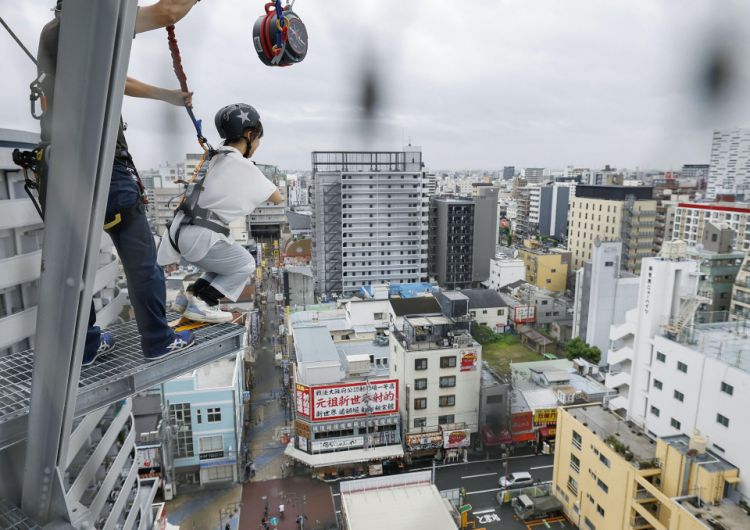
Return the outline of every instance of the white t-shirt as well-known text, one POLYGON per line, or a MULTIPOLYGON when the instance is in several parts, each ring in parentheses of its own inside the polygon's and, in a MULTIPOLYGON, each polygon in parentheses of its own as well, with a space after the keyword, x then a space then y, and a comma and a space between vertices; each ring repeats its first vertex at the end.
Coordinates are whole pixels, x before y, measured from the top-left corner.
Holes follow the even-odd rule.
MULTIPOLYGON (((210 210, 227 224, 237 219, 251 214, 258 206, 267 201, 277 188, 251 161, 243 157, 237 149, 223 145, 209 162, 203 190, 198 201, 199 206, 210 210)), ((181 257, 190 262, 196 262, 203 258, 212 246, 221 239, 233 243, 233 239, 206 228, 187 225, 182 227, 179 240, 180 253, 175 252, 166 233, 163 237, 158 250, 157 262, 162 266, 179 262, 181 257)), ((173 236, 183 216, 181 212, 176 215, 170 230, 173 236)))

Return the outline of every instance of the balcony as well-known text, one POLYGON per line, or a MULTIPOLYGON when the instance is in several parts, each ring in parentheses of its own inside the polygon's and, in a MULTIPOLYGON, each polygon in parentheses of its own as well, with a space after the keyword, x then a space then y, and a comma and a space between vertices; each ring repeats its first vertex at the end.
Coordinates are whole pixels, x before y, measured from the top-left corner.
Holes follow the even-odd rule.
POLYGON ((635 333, 635 328, 634 324, 630 321, 627 320, 621 324, 612 326, 610 329, 610 333, 609 337, 611 341, 616 341, 625 339, 628 335, 633 336, 635 333))
POLYGON ((634 354, 632 348, 625 346, 618 349, 609 351, 607 357, 607 362, 611 365, 615 365, 627 361, 632 363, 634 354))
POLYGON ((612 388, 617 388, 623 386, 630 386, 632 382, 632 377, 630 373, 623 371, 607 374, 605 383, 607 387, 612 388))

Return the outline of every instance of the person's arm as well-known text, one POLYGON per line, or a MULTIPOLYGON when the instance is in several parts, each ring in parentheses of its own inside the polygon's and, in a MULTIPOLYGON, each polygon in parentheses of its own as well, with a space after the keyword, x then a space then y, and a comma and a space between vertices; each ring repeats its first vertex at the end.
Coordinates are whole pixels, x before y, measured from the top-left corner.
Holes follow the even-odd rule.
POLYGON ((125 95, 133 97, 153 99, 163 101, 178 106, 192 106, 192 92, 183 92, 178 89, 172 90, 162 88, 147 84, 136 79, 128 77, 126 81, 125 90, 125 95))
POLYGON ((268 199, 268 201, 272 202, 275 206, 283 202, 283 199, 281 194, 279 190, 277 188, 271 195, 268 199))
POLYGON ((159 0, 157 3, 139 8, 136 20, 136 25, 135 32, 140 33, 164 27, 175 24, 185 16, 195 4, 199 0, 159 0))

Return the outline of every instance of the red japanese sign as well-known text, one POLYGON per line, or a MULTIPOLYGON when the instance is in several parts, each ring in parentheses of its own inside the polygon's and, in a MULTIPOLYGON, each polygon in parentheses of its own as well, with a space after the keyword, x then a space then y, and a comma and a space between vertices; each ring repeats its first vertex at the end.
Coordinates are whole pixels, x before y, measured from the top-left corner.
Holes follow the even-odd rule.
POLYGON ((295 389, 295 408, 298 415, 302 415, 310 418, 310 388, 306 386, 300 384, 296 384, 295 389))
POLYGON ((526 431, 531 431, 533 424, 533 417, 531 411, 524 411, 526 412, 513 413, 511 416, 511 433, 518 433, 526 431))
POLYGON ((375 415, 393 413, 398 412, 398 381, 394 379, 333 385, 310 387, 312 420, 325 420, 364 416, 369 413, 375 415))

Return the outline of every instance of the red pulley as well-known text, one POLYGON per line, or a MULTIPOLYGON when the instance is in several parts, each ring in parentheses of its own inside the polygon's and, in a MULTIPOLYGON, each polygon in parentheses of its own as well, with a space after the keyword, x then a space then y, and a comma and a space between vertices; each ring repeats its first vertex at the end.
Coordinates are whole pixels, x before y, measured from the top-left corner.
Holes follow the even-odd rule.
POLYGON ((283 9, 283 25, 279 21, 273 1, 265 5, 265 14, 259 17, 256 21, 253 28, 253 43, 258 56, 263 63, 269 66, 288 66, 300 62, 305 58, 308 47, 308 36, 306 28, 299 16, 288 6, 283 9))

